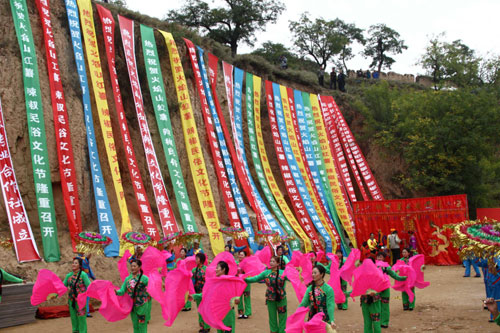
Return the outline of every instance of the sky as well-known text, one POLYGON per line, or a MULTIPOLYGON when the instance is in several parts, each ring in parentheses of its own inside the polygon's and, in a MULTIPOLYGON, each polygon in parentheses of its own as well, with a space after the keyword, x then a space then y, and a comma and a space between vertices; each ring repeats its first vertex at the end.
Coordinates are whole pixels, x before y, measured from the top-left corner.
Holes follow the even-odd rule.
MULTIPOLYGON (((302 13, 309 12, 309 17, 313 19, 321 17, 327 20, 338 18, 347 23, 354 23, 357 27, 367 30, 373 24, 383 23, 398 32, 408 47, 401 55, 392 56, 396 61, 390 70, 402 74, 425 74, 425 70, 420 67, 417 63, 424 53, 430 39, 440 33, 445 32, 444 41, 449 42, 460 39, 480 56, 487 57, 500 54, 500 45, 498 36, 500 32, 500 1, 496 0, 385 0, 301 0, 282 0, 286 8, 279 18, 276 24, 268 24, 263 32, 259 32, 257 43, 253 48, 246 45, 239 46, 238 53, 248 53, 267 41, 284 44, 288 48, 293 51, 292 35, 288 28, 289 20, 297 21, 302 13)), ((162 19, 169 10, 180 8, 185 1, 145 0, 126 0, 128 8, 150 16, 162 19)), ((346 63, 349 69, 368 69, 371 60, 363 58, 360 54, 362 47, 354 46, 355 58, 346 63)), ((222 4, 222 0, 207 0, 216 5, 222 4)), ((327 65, 327 72, 332 68, 333 62, 327 65)))

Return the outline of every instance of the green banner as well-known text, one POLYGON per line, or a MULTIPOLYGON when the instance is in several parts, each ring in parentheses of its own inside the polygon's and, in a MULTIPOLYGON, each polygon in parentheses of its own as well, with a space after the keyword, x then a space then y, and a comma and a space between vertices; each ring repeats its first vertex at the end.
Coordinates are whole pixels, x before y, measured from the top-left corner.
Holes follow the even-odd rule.
POLYGON ((57 234, 56 218, 52 190, 50 170, 47 148, 43 111, 37 63, 36 49, 33 40, 33 36, 25 0, 10 0, 11 9, 18 41, 20 47, 23 73, 23 78, 24 88, 31 156, 36 197, 44 254, 44 259, 48 262, 60 261, 60 252, 57 234))
POLYGON ((263 167, 259 156, 258 145, 256 135, 254 117, 254 98, 253 75, 247 72, 246 75, 246 90, 247 116, 249 139, 252 159, 254 164, 257 176, 265 196, 275 215, 289 236, 293 237, 295 239, 289 242, 292 251, 301 251, 300 243, 296 234, 289 224, 275 200, 266 180, 263 167))
POLYGON ((149 88, 154 109, 155 115, 168 168, 176 199, 185 232, 197 232, 198 230, 184 181, 175 142, 164 88, 163 81, 153 28, 140 24, 142 46, 149 88))

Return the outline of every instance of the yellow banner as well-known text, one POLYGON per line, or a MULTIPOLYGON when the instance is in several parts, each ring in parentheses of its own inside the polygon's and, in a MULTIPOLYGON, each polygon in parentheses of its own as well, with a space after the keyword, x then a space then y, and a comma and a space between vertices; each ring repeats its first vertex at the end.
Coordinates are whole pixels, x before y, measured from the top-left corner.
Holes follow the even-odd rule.
POLYGON ((271 169, 265 148, 261 124, 260 110, 261 90, 261 78, 257 76, 253 75, 254 99, 254 121, 259 152, 265 177, 273 195, 283 214, 293 229, 302 240, 303 241, 306 253, 312 251, 312 245, 310 240, 303 230, 290 209, 281 192, 277 184, 271 169))
MULTIPOLYGON (((116 152, 108 106, 106 97, 106 93, 101 66, 93 18, 92 6, 90 0, 77 0, 85 45, 88 65, 97 108, 100 125, 104 142, 109 165, 114 185, 115 192, 121 215, 122 222, 121 227, 121 234, 132 231, 132 227, 130 221, 125 199, 116 152)), ((120 246, 120 256, 128 248, 132 249, 132 245, 127 242, 125 246, 120 246)))
POLYGON ((171 34, 160 30, 159 31, 164 37, 168 49, 173 77, 178 99, 186 150, 200 208, 209 234, 212 251, 216 255, 224 250, 224 243, 223 238, 219 230, 220 226, 203 155, 192 108, 189 94, 180 56, 174 40, 171 34))
POLYGON ((343 198, 333 158, 328 141, 328 138, 324 124, 317 95, 310 94, 310 98, 313 115, 315 122, 318 135, 318 140, 320 144, 331 190, 332 190, 335 207, 340 220, 354 248, 357 248, 356 240, 352 224, 351 224, 347 208, 343 198))
POLYGON ((303 159, 299 149, 297 138, 294 130, 288 96, 287 88, 281 85, 280 86, 280 90, 284 115, 286 124, 289 141, 294 155, 304 180, 315 209, 320 219, 332 240, 333 253, 335 253, 338 245, 337 242, 338 236, 335 231, 331 229, 326 217, 323 213, 313 189, 305 168, 303 159))

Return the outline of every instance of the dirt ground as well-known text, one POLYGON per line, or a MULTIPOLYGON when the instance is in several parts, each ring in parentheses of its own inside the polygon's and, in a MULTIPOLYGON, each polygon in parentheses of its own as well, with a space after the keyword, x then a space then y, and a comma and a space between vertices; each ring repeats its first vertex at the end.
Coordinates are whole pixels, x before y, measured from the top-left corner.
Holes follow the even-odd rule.
MULTIPOLYGON (((489 315, 487 311, 482 309, 481 301, 485 296, 483 278, 463 278, 463 268, 459 266, 446 267, 430 266, 425 272, 427 280, 431 282, 430 286, 423 290, 417 290, 416 310, 412 312, 402 311, 401 293, 392 291, 391 300, 391 319, 389 329, 382 331, 391 332, 500 332, 500 327, 488 322, 489 315)), ((244 320, 237 320, 236 331, 241 332, 269 332, 267 317, 267 310, 264 304, 265 284, 252 284, 252 300, 253 314, 251 318, 244 320)), ((150 332, 198 332, 197 315, 195 308, 190 312, 181 312, 171 328, 164 326, 159 305, 153 300, 152 319, 148 328, 150 332)), ((363 332, 363 326, 362 317, 358 299, 354 302, 350 301, 348 311, 335 311, 335 318, 339 332, 363 332)), ((34 323, 21 326, 4 329, 1 332, 68 332, 71 326, 69 318, 38 320, 34 323)), ((87 318, 88 332, 133 332, 130 319, 114 323, 106 322, 102 316, 96 312, 92 318, 87 318)), ((291 285, 287 283, 289 314, 293 313, 299 304, 291 285)))

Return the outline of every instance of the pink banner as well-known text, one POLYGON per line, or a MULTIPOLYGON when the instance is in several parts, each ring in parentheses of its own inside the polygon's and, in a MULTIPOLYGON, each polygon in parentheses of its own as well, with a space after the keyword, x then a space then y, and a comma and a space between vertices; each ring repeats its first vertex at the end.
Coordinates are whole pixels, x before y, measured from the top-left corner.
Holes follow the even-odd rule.
POLYGON ((3 111, 0 102, 0 182, 5 206, 17 259, 19 263, 40 260, 38 250, 32 232, 29 221, 18 186, 14 171, 7 139, 3 115, 3 111))
POLYGON ((49 7, 48 0, 35 0, 40 14, 43 29, 46 55, 54 123, 58 161, 64 205, 68 221, 73 250, 75 252, 76 242, 75 236, 82 231, 80 208, 75 165, 70 131, 68 114, 64 94, 57 57, 54 37, 51 25, 50 11, 49 7))
POLYGON ((138 121, 149 172, 152 183, 157 206, 160 213, 160 219, 164 235, 174 233, 179 231, 166 190, 162 175, 153 144, 144 108, 143 100, 138 76, 135 56, 134 33, 133 21, 122 16, 118 16, 121 32, 122 41, 135 105, 138 121))
POLYGON ((114 32, 115 23, 111 12, 100 5, 96 5, 101 20, 108 66, 118 120, 120 125, 120 131, 125 152, 130 176, 144 231, 156 241, 160 239, 160 235, 158 231, 148 197, 145 190, 141 174, 137 162, 123 106, 115 63, 114 32))

